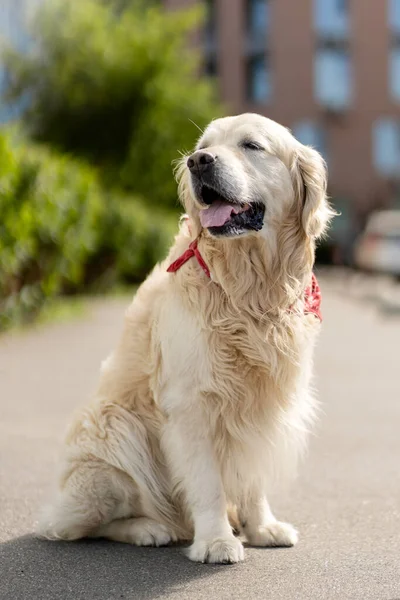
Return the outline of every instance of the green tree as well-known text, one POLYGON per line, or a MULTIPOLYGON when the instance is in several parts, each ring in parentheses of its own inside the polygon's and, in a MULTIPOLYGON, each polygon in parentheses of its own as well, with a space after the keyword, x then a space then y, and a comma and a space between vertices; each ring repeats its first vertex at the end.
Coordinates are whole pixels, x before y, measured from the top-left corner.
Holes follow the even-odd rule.
POLYGON ((32 138, 86 159, 97 166, 103 181, 143 195, 152 204, 176 205, 176 187, 171 172, 171 162, 179 152, 190 148, 198 134, 192 120, 201 128, 210 120, 221 114, 212 82, 201 76, 199 54, 188 44, 188 34, 201 23, 201 10, 167 12, 155 2, 117 0, 107 2, 99 0, 58 0, 45 4, 34 24, 32 35, 36 45, 34 51, 27 55, 10 49, 4 58, 11 78, 7 95, 15 99, 28 95, 29 99, 23 119, 32 138))

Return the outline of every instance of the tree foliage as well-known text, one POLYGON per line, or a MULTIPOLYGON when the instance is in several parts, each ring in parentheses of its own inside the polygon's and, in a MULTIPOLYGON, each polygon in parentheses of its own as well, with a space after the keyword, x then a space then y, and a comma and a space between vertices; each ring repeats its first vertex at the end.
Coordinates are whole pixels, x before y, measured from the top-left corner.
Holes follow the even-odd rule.
POLYGON ((212 83, 200 75, 200 64, 197 55, 188 42, 188 35, 201 21, 199 10, 166 12, 158 3, 135 0, 102 1, 98 0, 55 0, 45 4, 34 25, 32 34, 36 48, 29 55, 9 50, 5 58, 10 76, 9 97, 29 96, 29 101, 23 118, 33 138, 89 160, 99 168, 103 180, 144 195, 154 204, 176 205, 176 187, 171 174, 171 161, 177 157, 178 151, 190 149, 198 133, 192 121, 201 127, 222 112, 216 101, 212 83))
POLYGON ((66 155, 61 155, 31 144, 15 142, 13 136, 1 134, 0 142, 0 330, 12 323, 23 321, 34 316, 46 301, 61 293, 72 293, 105 288, 118 281, 132 282, 141 280, 166 251, 171 239, 176 220, 161 212, 147 207, 144 201, 132 196, 121 196, 113 190, 105 190, 100 184, 95 172, 87 165, 66 155))

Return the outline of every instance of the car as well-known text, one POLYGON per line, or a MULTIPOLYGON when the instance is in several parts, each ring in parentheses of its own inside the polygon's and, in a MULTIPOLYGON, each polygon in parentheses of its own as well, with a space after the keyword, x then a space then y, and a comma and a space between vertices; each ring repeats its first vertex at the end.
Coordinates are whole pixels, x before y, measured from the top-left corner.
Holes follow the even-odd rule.
POLYGON ((378 272, 390 274, 400 278, 400 210, 381 210, 371 214, 363 232, 356 242, 354 249, 354 260, 355 266, 363 270, 374 272, 378 272))

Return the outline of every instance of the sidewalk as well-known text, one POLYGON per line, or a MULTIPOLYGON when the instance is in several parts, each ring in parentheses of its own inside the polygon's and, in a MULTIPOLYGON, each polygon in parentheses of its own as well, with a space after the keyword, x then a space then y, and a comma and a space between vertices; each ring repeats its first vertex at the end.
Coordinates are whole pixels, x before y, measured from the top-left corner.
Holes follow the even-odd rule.
POLYGON ((60 441, 71 411, 84 402, 95 384, 100 363, 118 339, 126 302, 118 298, 95 302, 91 314, 82 319, 0 338, 0 542, 0 600, 104 600, 124 598, 134 600, 160 598, 212 600, 244 599, 325 600, 400 600, 400 317, 381 313, 374 304, 342 292, 346 288, 323 275, 321 279, 323 294, 323 332, 315 355, 322 409, 320 422, 298 479, 285 494, 273 498, 273 508, 279 518, 292 522, 300 532, 300 543, 293 549, 246 549, 246 562, 232 566, 211 566, 192 564, 183 556, 181 548, 137 548, 105 541, 84 541, 76 543, 50 543, 37 540, 30 535, 36 514, 53 481, 60 441))

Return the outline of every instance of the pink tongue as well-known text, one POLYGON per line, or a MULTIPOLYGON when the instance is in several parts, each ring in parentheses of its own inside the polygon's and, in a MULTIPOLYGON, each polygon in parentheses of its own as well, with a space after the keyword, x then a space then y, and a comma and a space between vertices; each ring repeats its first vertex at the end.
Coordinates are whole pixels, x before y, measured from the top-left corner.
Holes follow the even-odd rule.
POLYGON ((200 219, 202 226, 206 228, 211 227, 216 227, 224 225, 230 218, 233 209, 232 205, 226 202, 219 200, 212 203, 208 208, 200 211, 200 219))

